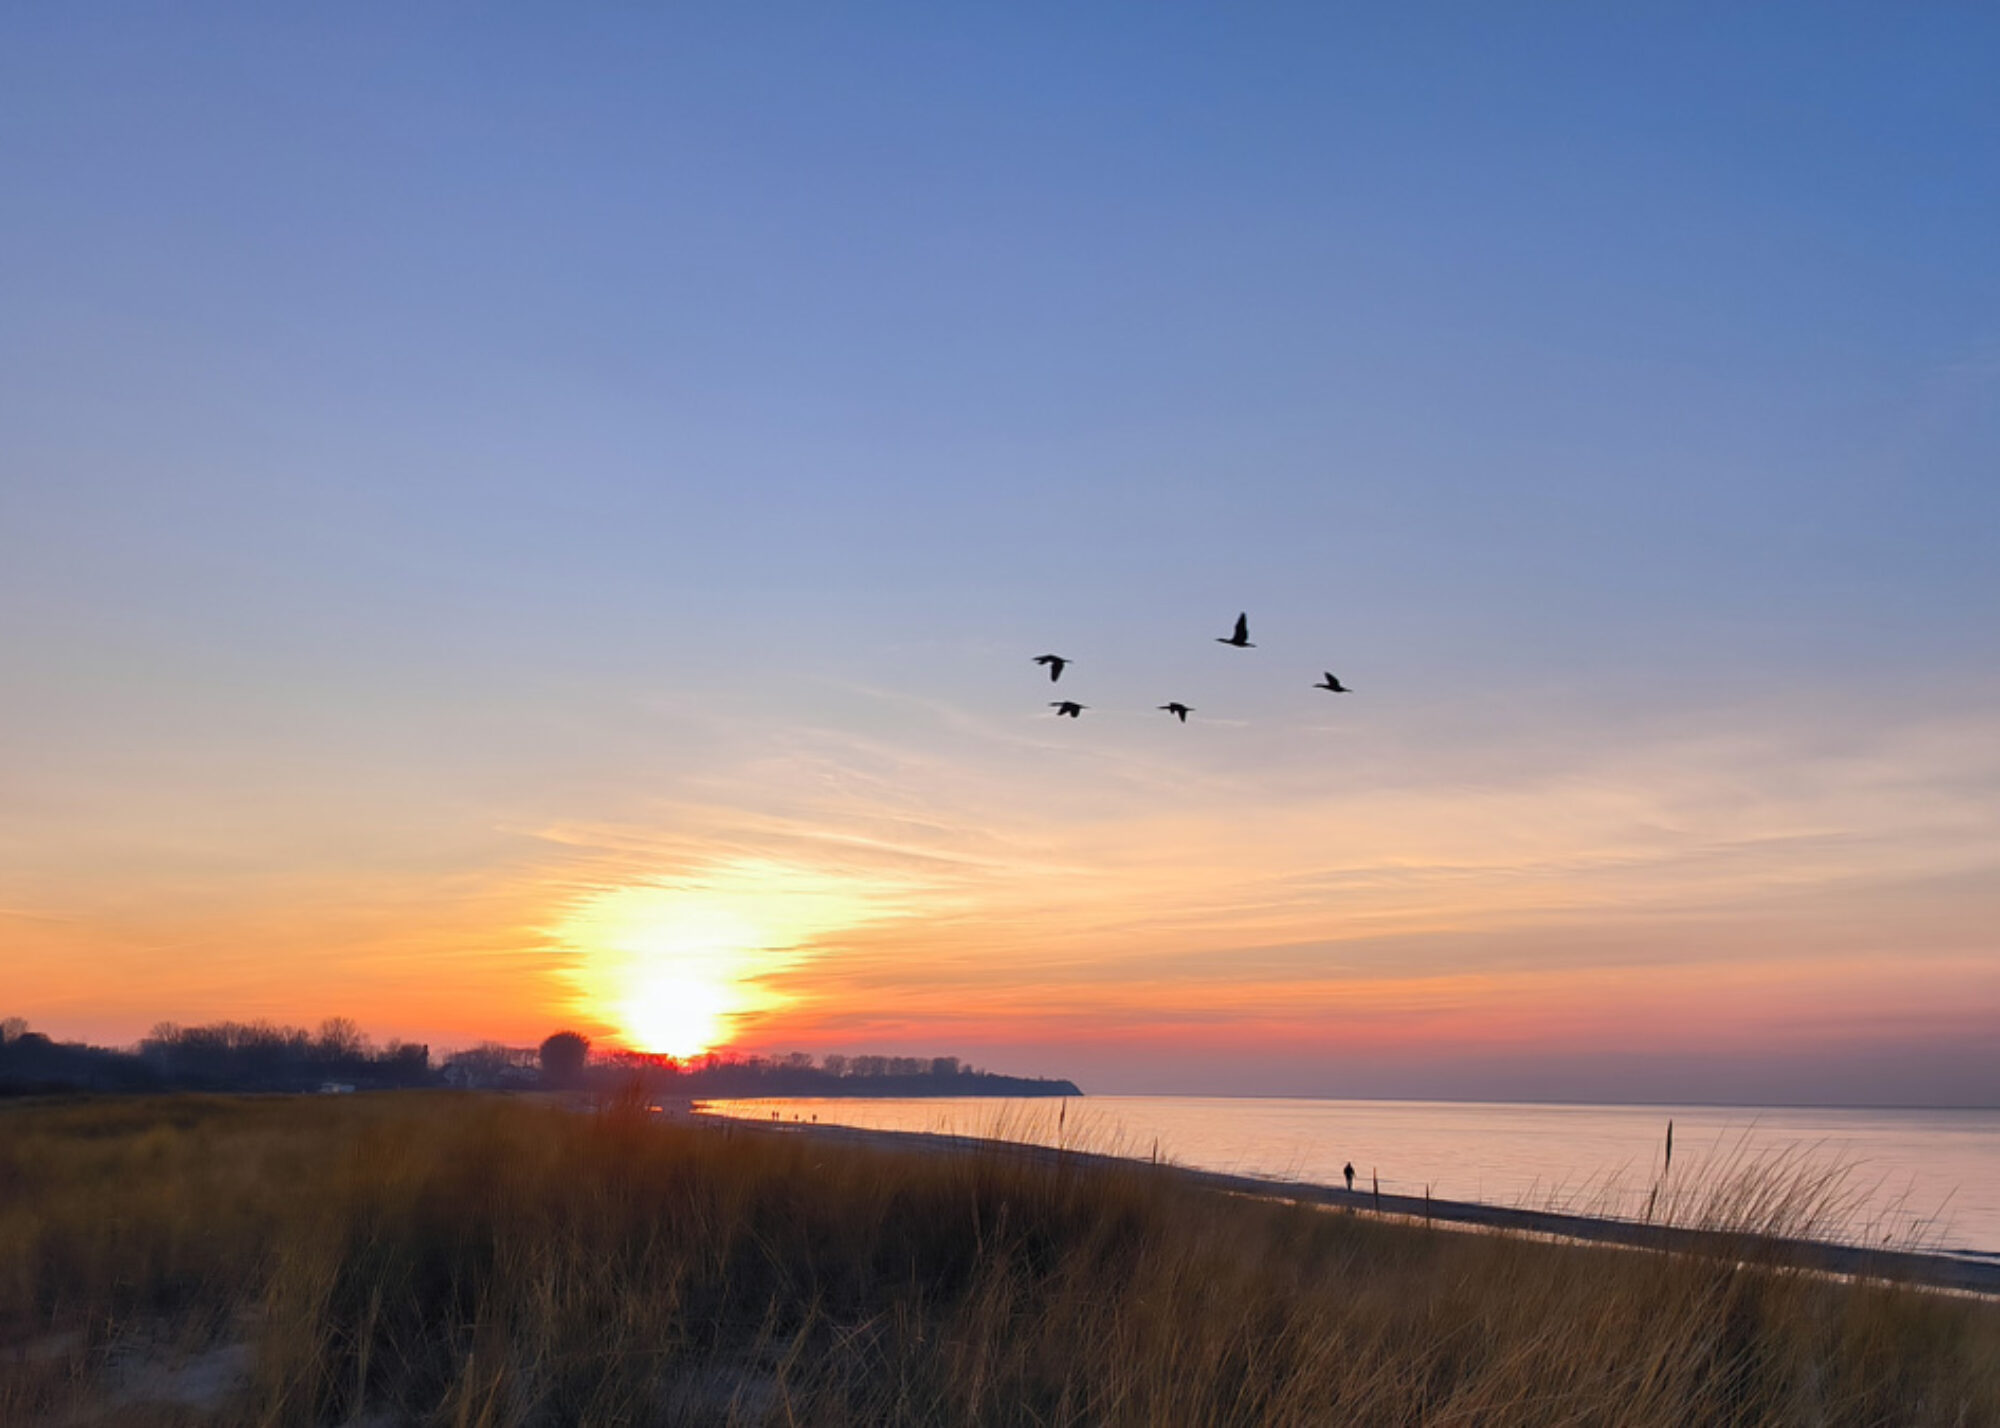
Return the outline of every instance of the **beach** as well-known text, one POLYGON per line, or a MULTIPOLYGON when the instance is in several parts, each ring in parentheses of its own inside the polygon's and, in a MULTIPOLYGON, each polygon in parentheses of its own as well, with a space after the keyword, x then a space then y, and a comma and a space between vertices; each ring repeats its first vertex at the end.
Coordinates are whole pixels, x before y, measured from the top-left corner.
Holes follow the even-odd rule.
POLYGON ((1778 1194, 1748 1208, 1762 1211, 1763 1221, 1732 1224, 1651 1221, 1385 1192, 1375 1188, 1347 1188, 1271 1177, 1222 1173, 1089 1151, 1007 1140, 923 1132, 876 1130, 782 1120, 766 1121, 749 1114, 723 1117, 698 1106, 680 1112, 710 1114, 718 1124, 758 1134, 798 1135, 829 1144, 859 1145, 890 1152, 912 1150, 948 1156, 1002 1156, 1052 1168, 1069 1167, 1109 1172, 1138 1166, 1204 1191, 1315 1206, 1433 1226, 1483 1230, 1674 1254, 1727 1258, 1927 1288, 2000 1296, 2000 1258, 1815 1239, 1799 1233, 1799 1220, 1786 1221, 1787 1210, 1802 1220, 1811 1206, 1778 1194))
POLYGON ((1700 1200, 1765 1171, 1816 1179, 1818 1192, 1809 1238, 1976 1256, 2000 1255, 2000 1110, 1362 1100, 1253 1097, 1093 1095, 1068 1102, 907 1100, 710 1102, 710 1110, 747 1117, 999 1139, 1165 1161, 1192 1169, 1322 1185, 1339 1184, 1344 1164, 1387 1194, 1627 1220, 1698 1217, 1700 1200), (1665 1155, 1668 1125, 1676 1130, 1671 1164, 1665 1155))

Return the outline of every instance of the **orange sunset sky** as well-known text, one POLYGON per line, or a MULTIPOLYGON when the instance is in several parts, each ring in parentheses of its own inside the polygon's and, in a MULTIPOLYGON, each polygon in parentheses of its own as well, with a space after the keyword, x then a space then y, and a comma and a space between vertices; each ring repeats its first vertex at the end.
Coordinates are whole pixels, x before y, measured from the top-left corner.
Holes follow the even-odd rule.
POLYGON ((355 1019, 378 1039, 529 1044, 561 1026, 637 1049, 954 1054, 1001 1071, 1074 1077, 1087 1091, 1958 1104, 2000 1099, 2000 188, 1995 25, 1970 16, 1828 17, 1809 35, 1770 16, 1484 20, 1325 13, 740 11, 488 16, 477 31, 398 12, 96 20, 58 6, 0 21, 0 680, 0 1009, 56 1036, 130 1045, 158 1021, 355 1019), (1247 609, 1255 649, 1217 644, 1247 609), (1034 654, 1076 661, 1053 686, 1034 654))

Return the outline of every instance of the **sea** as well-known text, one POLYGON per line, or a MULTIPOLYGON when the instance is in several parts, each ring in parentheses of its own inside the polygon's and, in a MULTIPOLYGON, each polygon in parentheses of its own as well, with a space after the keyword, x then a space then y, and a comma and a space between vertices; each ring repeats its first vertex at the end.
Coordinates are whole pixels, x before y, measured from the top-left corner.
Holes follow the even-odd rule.
POLYGON ((2000 1110, 1662 1106, 1091 1095, 1064 1099, 799 1099, 708 1102, 706 1112, 760 1121, 938 1133, 1062 1146, 1219 1171, 1337 1186, 1350 1163, 1359 1189, 1627 1218, 1748 1220, 1829 1240, 2000 1258, 2000 1110), (1790 1187, 1782 1207, 1769 1198, 1773 1186, 1790 1187))

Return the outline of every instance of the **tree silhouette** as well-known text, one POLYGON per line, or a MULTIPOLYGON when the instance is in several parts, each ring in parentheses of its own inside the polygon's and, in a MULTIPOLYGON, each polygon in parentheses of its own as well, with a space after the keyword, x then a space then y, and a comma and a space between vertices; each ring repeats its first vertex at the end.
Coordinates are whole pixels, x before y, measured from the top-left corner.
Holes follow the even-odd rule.
POLYGON ((541 1066, 545 1076, 554 1085, 565 1085, 573 1083, 581 1073, 589 1054, 590 1042, 588 1038, 573 1031, 564 1030, 551 1035, 542 1042, 539 1051, 541 1066))
POLYGON ((329 1017, 322 1021, 317 1039, 320 1054, 331 1059, 364 1056, 368 1050, 367 1039, 356 1022, 346 1017, 329 1017))

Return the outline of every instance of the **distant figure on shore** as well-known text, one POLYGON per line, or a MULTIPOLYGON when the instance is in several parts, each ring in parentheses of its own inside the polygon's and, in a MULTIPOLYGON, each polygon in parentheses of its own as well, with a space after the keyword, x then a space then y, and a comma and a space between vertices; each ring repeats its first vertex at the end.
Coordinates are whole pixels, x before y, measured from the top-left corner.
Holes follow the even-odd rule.
POLYGON ((1343 1168, 1347 1191, 1352 1192, 1356 1172, 1354 1167, 1350 1161, 1343 1168))

